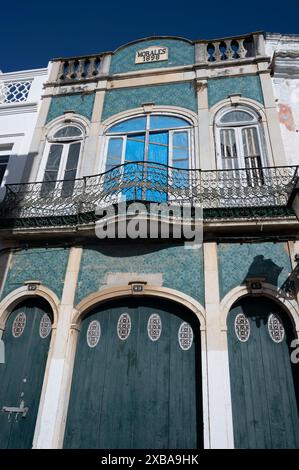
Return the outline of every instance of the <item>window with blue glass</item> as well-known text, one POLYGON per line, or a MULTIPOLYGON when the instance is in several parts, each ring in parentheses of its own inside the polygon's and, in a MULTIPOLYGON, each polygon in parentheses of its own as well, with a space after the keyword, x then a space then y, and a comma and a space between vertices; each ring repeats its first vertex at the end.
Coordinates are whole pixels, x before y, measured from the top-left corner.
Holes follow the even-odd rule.
POLYGON ((167 186, 169 177, 178 178, 179 173, 178 168, 182 172, 189 169, 190 151, 190 138, 191 124, 181 117, 166 115, 156 115, 152 114, 125 120, 110 127, 106 134, 108 138, 106 160, 106 172, 120 165, 125 164, 122 170, 124 182, 134 181, 138 183, 130 188, 126 188, 126 197, 132 199, 142 199, 162 201, 167 199, 167 186))

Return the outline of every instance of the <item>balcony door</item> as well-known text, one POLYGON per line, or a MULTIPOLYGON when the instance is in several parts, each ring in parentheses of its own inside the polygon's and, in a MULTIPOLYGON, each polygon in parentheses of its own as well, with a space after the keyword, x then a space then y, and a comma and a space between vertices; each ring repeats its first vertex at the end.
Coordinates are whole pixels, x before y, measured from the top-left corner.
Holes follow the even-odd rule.
POLYGON ((260 127, 257 117, 250 111, 246 108, 229 108, 222 112, 216 121, 216 140, 217 168, 220 170, 226 170, 222 174, 226 180, 234 178, 242 178, 242 183, 251 186, 260 186, 264 184, 264 177, 262 167, 266 166, 264 156, 262 150, 260 127), (247 169, 241 172, 240 169, 247 169))
POLYGON ((174 173, 183 172, 189 168, 190 150, 190 123, 183 119, 178 117, 162 115, 147 115, 126 120, 112 126, 107 132, 106 169, 109 172, 106 177, 107 191, 117 190, 118 184, 122 185, 122 195, 128 200, 143 200, 161 202, 168 200, 168 186, 174 173), (169 165, 179 169, 169 171, 169 165), (127 164, 120 169, 121 164, 127 164))

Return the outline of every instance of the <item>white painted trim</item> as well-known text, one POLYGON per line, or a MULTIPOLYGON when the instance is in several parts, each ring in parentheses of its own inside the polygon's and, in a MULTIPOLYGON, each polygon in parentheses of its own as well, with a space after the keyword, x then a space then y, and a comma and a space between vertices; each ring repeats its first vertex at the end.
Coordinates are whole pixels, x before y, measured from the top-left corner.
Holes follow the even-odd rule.
MULTIPOLYGON (((192 128, 189 137, 189 146, 190 150, 189 161, 189 168, 194 168, 197 153, 196 150, 198 142, 198 133, 195 128, 198 128, 198 118, 197 114, 184 108, 169 106, 158 106, 154 105, 152 106, 148 105, 149 109, 145 106, 124 111, 111 116, 100 124, 100 130, 99 157, 97 157, 98 163, 96 167, 96 174, 104 172, 106 167, 106 161, 109 137, 106 137, 107 132, 110 127, 120 122, 131 118, 152 115, 166 115, 174 117, 180 117, 187 120, 192 128)), ((124 154, 122 157, 122 164, 124 159, 124 154)), ((179 132, 180 128, 177 129, 179 132)))
MULTIPOLYGON (((237 102, 237 107, 243 107, 248 108, 256 115, 261 117, 262 121, 266 121, 265 109, 262 103, 251 99, 240 96, 237 102)), ((217 114, 226 108, 230 108, 234 107, 230 98, 225 99, 218 102, 209 109, 210 113, 209 123, 212 127, 217 119, 217 114)))
MULTIPOLYGON (((258 123, 258 136, 261 149, 262 165, 265 166, 270 166, 274 164, 273 155, 270 138, 268 123, 264 106, 260 103, 254 100, 240 96, 235 104, 237 104, 237 108, 243 109, 246 108, 257 117, 258 123)), ((219 118, 222 114, 230 109, 235 109, 230 98, 227 98, 215 104, 209 111, 209 116, 210 138, 212 164, 216 165, 215 169, 219 160, 217 156, 218 151, 218 147, 217 143, 219 139, 219 132, 215 130, 220 128, 220 124, 218 124, 219 118)))
POLYGON ((28 298, 37 297, 41 297, 45 299, 49 304, 52 310, 53 316, 53 322, 52 329, 56 328, 58 317, 58 310, 60 302, 56 294, 50 289, 46 287, 41 284, 36 284, 36 290, 32 291, 29 291, 27 285, 21 287, 9 293, 0 303, 0 330, 5 330, 5 325, 8 318, 10 314, 19 303, 24 300, 28 298))
MULTIPOLYGON (((83 175, 82 174, 84 166, 85 154, 85 150, 89 135, 90 125, 90 121, 83 116, 75 113, 66 113, 50 121, 44 126, 39 144, 42 149, 40 161, 35 181, 42 181, 48 158, 50 146, 53 142, 51 139, 52 135, 63 126, 69 125, 73 124, 80 128, 83 134, 83 138, 74 139, 74 143, 76 141, 81 142, 80 155, 79 154, 76 179, 83 175)), ((69 146, 69 141, 65 143, 69 146)))
POLYGON ((232 305, 238 300, 242 298, 247 296, 256 297, 264 296, 269 298, 276 302, 290 317, 295 328, 299 335, 299 313, 298 306, 296 300, 288 298, 283 292, 273 285, 268 283, 262 283, 262 287, 261 291, 257 294, 252 294, 245 285, 236 287, 227 293, 220 303, 220 313, 221 331, 227 331, 227 319, 231 309, 232 305))
MULTIPOLYGON (((117 299, 132 296, 132 285, 121 285, 119 286, 115 286, 102 289, 89 295, 80 301, 75 307, 71 328, 80 329, 81 322, 85 315, 99 304, 113 299, 117 299)), ((183 305, 193 312, 200 322, 200 330, 205 332, 206 328, 205 309, 197 300, 186 294, 171 288, 153 286, 149 285, 144 286, 143 296, 163 298, 183 305)))
POLYGON ((126 110, 111 116, 101 123, 101 133, 104 134, 107 132, 108 128, 117 123, 123 120, 144 115, 153 114, 164 114, 176 117, 182 117, 190 121, 191 126, 198 126, 198 117, 196 113, 188 109, 174 106, 169 106, 153 105, 151 109, 145 111, 144 107, 140 107, 126 110))
POLYGON ((33 79, 37 76, 43 76, 43 75, 47 76, 48 72, 48 68, 42 68, 40 69, 35 69, 19 71, 7 72, 0 72, 0 81, 13 81, 18 80, 33 79))

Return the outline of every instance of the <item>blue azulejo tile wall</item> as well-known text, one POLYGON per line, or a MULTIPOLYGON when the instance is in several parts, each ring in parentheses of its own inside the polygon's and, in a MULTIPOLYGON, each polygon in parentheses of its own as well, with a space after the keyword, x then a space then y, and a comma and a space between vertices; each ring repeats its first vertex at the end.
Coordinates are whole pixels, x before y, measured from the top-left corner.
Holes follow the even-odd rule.
POLYGON ((79 94, 61 95, 52 97, 49 111, 47 117, 47 122, 48 122, 62 115, 67 111, 73 111, 77 114, 84 116, 90 120, 92 115, 93 107, 94 103, 95 93, 85 94, 81 93, 79 94))
POLYGON ((32 248, 13 253, 1 298, 3 298, 14 290, 24 285, 24 282, 30 280, 37 280, 50 289, 60 298, 61 298, 68 259, 69 249, 59 248, 32 248))
POLYGON ((115 53, 112 57, 110 69, 111 74, 123 73, 132 71, 145 70, 156 68, 180 66, 184 65, 193 64, 195 60, 195 52, 194 45, 187 40, 171 38, 160 38, 162 39, 157 39, 141 41, 121 47, 115 53), (142 63, 135 64, 135 55, 137 51, 145 49, 151 46, 168 48, 168 60, 162 61, 142 63))
POLYGON ((220 101, 226 99, 229 95, 234 94, 239 94, 243 97, 251 99, 261 103, 262 104, 264 103, 261 85, 259 76, 255 75, 248 76, 232 77, 217 78, 213 79, 209 79, 208 84, 208 97, 209 107, 211 107, 220 101))
POLYGON ((153 103, 156 105, 175 106, 184 108, 197 112, 197 102, 195 88, 193 82, 181 82, 183 83, 167 84, 152 86, 146 86, 130 88, 125 88, 110 90, 106 92, 102 117, 102 121, 113 115, 130 109, 141 107, 142 104, 147 103, 153 103))
POLYGON ((263 243, 225 244, 220 243, 218 246, 218 260, 219 278, 221 299, 232 289, 243 284, 247 278, 261 277, 274 286, 282 289, 286 286, 287 280, 292 269, 287 243, 280 242, 276 243, 268 242, 263 243))
POLYGON ((148 274, 161 273, 163 278, 163 286, 175 289, 191 296, 197 300, 202 304, 204 303, 204 285, 202 249, 187 249, 182 245, 175 245, 159 243, 150 245, 135 244, 134 242, 114 245, 91 246, 84 249, 79 276, 76 300, 76 304, 89 294, 96 292, 106 284, 107 275, 113 273, 141 273, 148 274))

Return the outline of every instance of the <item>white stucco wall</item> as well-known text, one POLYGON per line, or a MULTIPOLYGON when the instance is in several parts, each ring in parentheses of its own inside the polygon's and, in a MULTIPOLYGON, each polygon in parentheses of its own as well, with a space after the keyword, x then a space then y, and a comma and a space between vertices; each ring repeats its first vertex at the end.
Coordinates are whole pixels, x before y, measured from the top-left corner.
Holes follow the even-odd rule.
POLYGON ((288 165, 299 165, 299 35, 292 35, 270 34, 266 36, 266 54, 272 57, 272 68, 273 72, 272 81, 274 94, 277 105, 277 115, 279 122, 288 165))
MULTIPOLYGON (((2 188, 5 183, 15 183, 20 181, 29 151, 40 105, 43 86, 43 83, 47 80, 48 72, 48 67, 42 69, 38 69, 7 73, 0 73, 0 87, 6 84, 14 82, 32 81, 28 96, 26 101, 11 103, 6 103, 0 100, 0 155, 10 155, 8 166, 2 182, 2 188)), ((3 188, 0 191, 0 198, 3 194, 3 188)))

